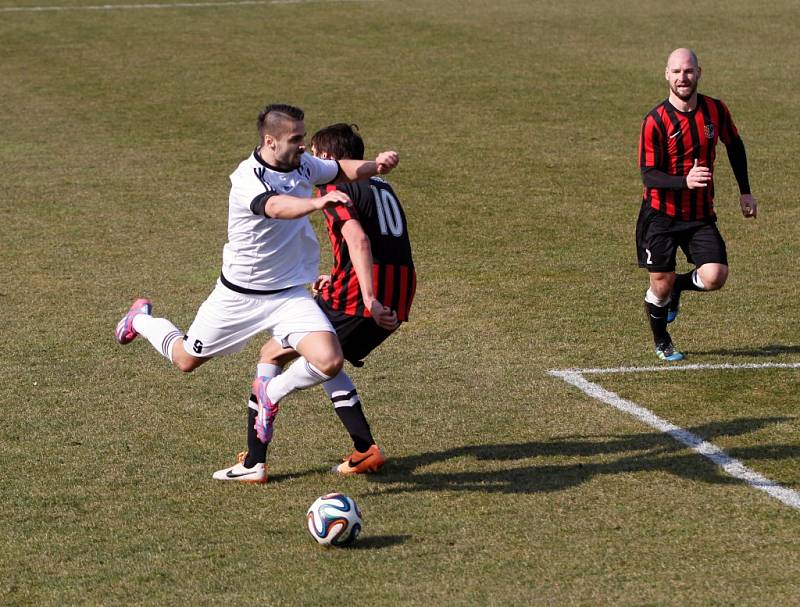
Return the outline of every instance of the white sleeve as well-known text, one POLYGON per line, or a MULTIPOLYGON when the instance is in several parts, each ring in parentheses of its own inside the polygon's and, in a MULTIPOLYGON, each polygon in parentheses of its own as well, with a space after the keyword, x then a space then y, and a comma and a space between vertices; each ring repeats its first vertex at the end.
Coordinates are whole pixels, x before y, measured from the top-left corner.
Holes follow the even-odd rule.
POLYGON ((242 166, 237 169, 230 177, 232 186, 230 196, 230 201, 238 206, 249 209, 254 198, 265 193, 273 190, 270 186, 262 181, 257 174, 258 168, 254 167, 242 166))
POLYGON ((313 185, 324 185, 333 181, 339 173, 339 163, 335 160, 326 160, 320 159, 308 154, 312 174, 310 180, 313 185))

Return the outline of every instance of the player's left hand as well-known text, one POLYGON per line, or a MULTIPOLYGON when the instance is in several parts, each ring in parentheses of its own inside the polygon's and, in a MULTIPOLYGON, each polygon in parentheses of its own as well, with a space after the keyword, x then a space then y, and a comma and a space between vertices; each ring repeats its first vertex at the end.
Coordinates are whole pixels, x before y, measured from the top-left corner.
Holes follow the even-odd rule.
POLYGON ((393 151, 385 151, 378 155, 375 160, 377 166, 378 174, 384 174, 388 173, 398 165, 399 161, 399 156, 397 152, 393 151))
POLYGON ((757 202, 755 198, 750 194, 742 194, 740 197, 740 205, 742 213, 745 218, 756 218, 757 214, 757 202))
POLYGON ((315 296, 322 290, 328 287, 331 279, 330 275, 320 275, 314 282, 312 285, 312 292, 315 296))

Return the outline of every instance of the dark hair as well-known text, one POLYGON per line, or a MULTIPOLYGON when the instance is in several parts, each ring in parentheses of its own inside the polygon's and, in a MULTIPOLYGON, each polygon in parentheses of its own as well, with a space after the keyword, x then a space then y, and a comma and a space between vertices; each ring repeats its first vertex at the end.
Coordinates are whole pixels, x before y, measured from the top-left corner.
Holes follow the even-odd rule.
POLYGON ((358 126, 354 124, 338 123, 319 130, 313 135, 311 142, 317 153, 325 152, 336 159, 345 159, 364 160, 364 141, 357 131, 358 126))
POLYGON ((300 121, 304 120, 304 111, 300 108, 285 104, 269 104, 258 114, 257 126, 259 134, 262 139, 266 133, 273 135, 277 135, 281 132, 283 124, 287 121, 300 121))

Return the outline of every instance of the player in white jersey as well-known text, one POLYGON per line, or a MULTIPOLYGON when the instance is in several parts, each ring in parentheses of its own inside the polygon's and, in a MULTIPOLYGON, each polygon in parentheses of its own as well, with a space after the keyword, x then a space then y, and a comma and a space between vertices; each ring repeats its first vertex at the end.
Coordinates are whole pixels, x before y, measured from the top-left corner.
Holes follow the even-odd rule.
MULTIPOLYGON (((265 449, 272 436, 272 425, 280 400, 295 390, 310 387, 337 375, 343 364, 343 355, 333 327, 311 297, 305 286, 318 277, 319 245, 307 216, 315 210, 352 203, 346 194, 335 190, 322 198, 312 198, 313 186, 334 182, 355 181, 391 171, 399 163, 396 152, 383 152, 373 161, 330 161, 317 159, 305 151, 304 113, 300 108, 277 103, 263 108, 258 119, 260 143, 249 157, 232 173, 229 201, 228 242, 224 245, 222 272, 212 293, 199 309, 194 321, 185 335, 167 319, 152 317, 152 303, 144 297, 136 300, 114 330, 118 343, 128 344, 141 334, 178 369, 189 373, 212 357, 239 352, 254 335, 266 330, 285 347, 292 347, 302 356, 283 373, 266 382, 264 376, 271 376, 260 363, 253 383, 248 414, 248 449, 253 452, 265 449)), ((243 460, 222 472, 225 479, 264 483, 268 479, 264 464, 243 460)))

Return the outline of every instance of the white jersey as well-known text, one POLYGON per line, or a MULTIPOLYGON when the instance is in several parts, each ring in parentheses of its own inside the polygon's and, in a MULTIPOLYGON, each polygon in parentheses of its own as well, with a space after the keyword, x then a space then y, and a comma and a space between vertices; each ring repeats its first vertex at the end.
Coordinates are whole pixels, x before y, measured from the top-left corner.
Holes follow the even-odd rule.
POLYGON ((307 153, 302 154, 299 168, 288 171, 282 171, 265 163, 256 152, 242 162, 230 176, 232 186, 229 199, 228 240, 223 249, 222 280, 229 288, 251 292, 272 291, 313 282, 317 278, 320 255, 318 242, 308 216, 292 220, 270 218, 263 215, 264 195, 288 195, 305 198, 312 197, 314 186, 332 182, 338 174, 339 166, 336 161, 319 159, 307 153), (260 196, 261 200, 260 210, 256 202, 260 196))

